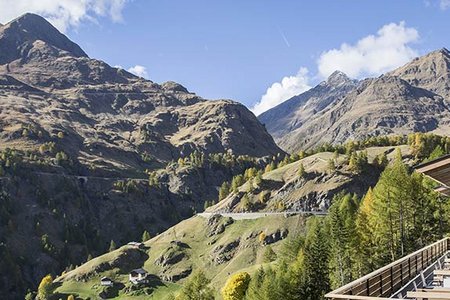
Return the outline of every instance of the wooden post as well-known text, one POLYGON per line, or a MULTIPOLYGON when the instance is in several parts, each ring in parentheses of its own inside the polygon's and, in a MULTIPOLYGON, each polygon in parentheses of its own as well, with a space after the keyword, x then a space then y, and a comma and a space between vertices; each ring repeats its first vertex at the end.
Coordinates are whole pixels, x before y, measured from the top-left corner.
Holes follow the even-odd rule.
POLYGON ((393 267, 391 267, 390 270, 390 284, 391 288, 390 292, 392 295, 394 291, 393 284, 393 267))
POLYGON ((411 277, 411 258, 408 258, 408 279, 412 278, 411 277))
POLYGON ((382 278, 383 280, 382 275, 381 273, 380 275, 380 280, 379 278, 380 282, 380 294, 381 298, 383 294, 383 285, 382 278))
POLYGON ((403 286, 403 265, 404 264, 400 263, 400 276, 401 282, 400 280, 400 285, 403 286))
POLYGON ((415 275, 419 274, 418 273, 418 257, 419 256, 415 255, 415 275))
POLYGON ((424 268, 424 254, 423 256, 424 252, 423 250, 421 253, 421 263, 422 267, 421 265, 421 272, 424 268))
POLYGON ((368 278, 366 281, 366 296, 370 296, 370 291, 369 288, 370 290, 369 280, 368 278))

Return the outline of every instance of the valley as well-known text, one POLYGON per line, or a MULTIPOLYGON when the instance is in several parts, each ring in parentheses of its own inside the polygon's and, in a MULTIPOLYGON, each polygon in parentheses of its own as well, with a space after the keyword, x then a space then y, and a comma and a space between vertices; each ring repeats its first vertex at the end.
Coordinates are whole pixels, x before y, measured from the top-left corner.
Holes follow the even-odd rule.
POLYGON ((205 99, 175 81, 157 83, 92 57, 44 18, 36 14, 27 13, 0 26, 0 298, 36 300, 140 299, 187 300, 323 299, 325 293, 450 233, 450 209, 448 197, 438 192, 439 185, 415 171, 415 165, 450 155, 450 52, 444 48, 425 54, 376 78, 354 79, 337 70, 321 83, 256 116, 244 105, 231 99, 205 99))

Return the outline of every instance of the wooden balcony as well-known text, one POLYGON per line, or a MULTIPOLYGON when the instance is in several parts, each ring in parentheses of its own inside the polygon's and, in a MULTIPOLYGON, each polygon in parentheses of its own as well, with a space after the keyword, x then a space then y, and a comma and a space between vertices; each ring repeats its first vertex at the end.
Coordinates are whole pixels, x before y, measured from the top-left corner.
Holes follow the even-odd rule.
POLYGON ((421 249, 394 262, 348 284, 325 295, 326 298, 333 299, 343 299, 366 300, 397 298, 422 299, 450 299, 450 288, 443 288, 444 273, 449 272, 448 278, 450 278, 450 261, 448 258, 450 247, 450 238, 446 238, 421 249))

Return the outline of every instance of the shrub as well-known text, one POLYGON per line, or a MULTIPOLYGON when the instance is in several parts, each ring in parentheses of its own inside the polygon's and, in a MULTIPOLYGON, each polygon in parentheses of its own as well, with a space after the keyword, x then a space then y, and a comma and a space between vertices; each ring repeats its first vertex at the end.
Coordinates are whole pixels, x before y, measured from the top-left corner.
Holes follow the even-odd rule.
POLYGON ((231 276, 227 281, 222 291, 222 296, 224 300, 240 300, 244 299, 250 280, 250 275, 246 272, 240 272, 231 276))

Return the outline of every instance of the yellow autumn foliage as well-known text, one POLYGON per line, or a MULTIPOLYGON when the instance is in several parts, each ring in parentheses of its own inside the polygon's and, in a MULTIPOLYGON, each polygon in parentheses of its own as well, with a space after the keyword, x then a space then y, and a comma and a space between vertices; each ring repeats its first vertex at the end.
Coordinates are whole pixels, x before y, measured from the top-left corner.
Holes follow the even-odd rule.
POLYGON ((222 290, 222 296, 224 300, 240 300, 244 299, 250 280, 250 275, 246 272, 238 272, 240 273, 233 274, 227 281, 225 285, 222 290))

